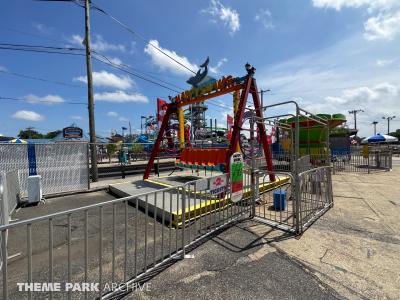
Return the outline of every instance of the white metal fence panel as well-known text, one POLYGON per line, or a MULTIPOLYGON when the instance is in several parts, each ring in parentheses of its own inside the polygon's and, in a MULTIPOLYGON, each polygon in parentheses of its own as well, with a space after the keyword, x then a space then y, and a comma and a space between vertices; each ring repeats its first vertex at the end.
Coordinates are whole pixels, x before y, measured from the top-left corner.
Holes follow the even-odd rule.
MULTIPOLYGON (((20 191, 19 190, 18 175, 16 171, 11 171, 6 173, 4 172, 0 172, 0 225, 5 225, 9 224, 11 217, 12 213, 18 204, 20 191)), ((7 243, 8 231, 5 231, 0 237, 0 242, 3 243, 3 238, 6 245, 7 243)), ((0 260, 1 258, 0 267, 1 271, 3 264, 3 255, 6 256, 6 255, 2 246, 0 249, 0 260)))
POLYGON ((43 195, 78 190, 87 189, 89 181, 88 154, 88 145, 85 143, 65 143, 63 144, 37 144, 33 145, 21 144, 0 144, 0 171, 7 172, 13 170, 17 170, 20 184, 21 197, 27 196, 27 178, 30 174, 34 173, 42 176, 43 195))

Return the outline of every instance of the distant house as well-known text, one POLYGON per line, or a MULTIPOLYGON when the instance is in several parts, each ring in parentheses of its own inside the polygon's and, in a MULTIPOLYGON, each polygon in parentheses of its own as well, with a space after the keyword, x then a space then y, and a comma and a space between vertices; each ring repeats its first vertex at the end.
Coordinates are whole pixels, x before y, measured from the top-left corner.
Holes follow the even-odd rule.
MULTIPOLYGON (((82 129, 78 127, 74 124, 71 124, 71 126, 63 128, 63 129, 57 136, 52 139, 52 141, 56 143, 69 142, 89 142, 90 139, 88 135, 84 133, 82 129)), ((100 137, 101 136, 96 136, 96 143, 102 144, 107 143, 110 141, 106 138, 100 137)))
POLYGON ((14 137, 0 136, 0 143, 8 142, 9 141, 14 139, 14 137))
MULTIPOLYGON (((74 123, 69 126, 62 129, 61 132, 51 139, 24 139, 27 143, 32 144, 44 144, 72 142, 76 143, 81 142, 87 143, 90 140, 88 135, 84 133, 82 129, 77 126, 74 123)), ((101 144, 106 144, 111 141, 107 138, 96 136, 96 143, 101 144)), ((0 143, 8 143, 15 138, 13 137, 0 136, 0 143)))

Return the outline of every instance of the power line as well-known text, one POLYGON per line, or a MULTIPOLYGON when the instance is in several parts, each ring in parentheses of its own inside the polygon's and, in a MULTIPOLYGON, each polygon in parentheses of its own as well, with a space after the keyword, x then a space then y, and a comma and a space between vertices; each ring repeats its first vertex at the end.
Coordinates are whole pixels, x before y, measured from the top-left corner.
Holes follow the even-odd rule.
POLYGON ((78 50, 82 50, 84 49, 76 48, 66 48, 60 47, 40 46, 34 45, 14 44, 0 43, 0 49, 3 50, 9 50, 27 52, 34 52, 39 53, 54 54, 67 55, 84 56, 85 54, 84 53, 72 52, 78 50))
POLYGON ((4 70, 0 70, 0 73, 12 75, 18 77, 34 80, 56 84, 66 86, 78 88, 82 88, 85 86, 81 85, 78 85, 64 82, 51 80, 47 79, 24 74, 18 73, 13 72, 4 70))
MULTIPOLYGON (((150 43, 149 39, 146 38, 115 17, 101 8, 97 5, 95 5, 91 0, 90 7, 91 7, 107 16, 113 20, 126 30, 152 47, 182 67, 194 74, 196 74, 196 72, 191 69, 187 66, 168 54, 163 50, 156 46, 152 43, 150 43)), ((71 2, 79 6, 80 7, 85 8, 84 3, 83 5, 82 1, 76 0, 35 0, 38 1, 42 1, 67 2, 71 2)))
MULTIPOLYGON (((28 52, 49 53, 53 54, 70 55, 74 55, 85 56, 85 54, 83 53, 70 52, 68 51, 85 50, 82 48, 78 48, 42 46, 32 45, 10 44, 0 43, 0 49, 7 50, 11 50, 28 52), (67 52, 62 52, 66 50, 67 52)), ((106 61, 100 58, 93 56, 93 59, 108 65, 123 72, 124 72, 141 79, 159 86, 174 92, 179 93, 181 92, 164 85, 157 82, 151 79, 145 78, 144 76, 156 78, 153 76, 147 75, 147 74, 143 76, 132 72, 119 65, 112 63, 107 57, 106 61)), ((163 80, 157 79, 158 81, 163 82, 170 85, 174 85, 163 80)), ((101 57, 106 58, 103 54, 101 57)))
POLYGON ((69 102, 71 101, 56 102, 44 100, 33 101, 28 99, 23 98, 7 97, 0 96, 0 100, 19 101, 31 103, 40 103, 57 104, 61 104, 80 105, 85 105, 88 103, 80 102, 69 102))
POLYGON ((153 44, 147 39, 143 36, 116 18, 112 15, 107 12, 103 9, 98 6, 93 4, 93 2, 92 1, 91 7, 104 14, 109 17, 121 26, 126 30, 146 43, 179 65, 194 74, 196 74, 197 73, 176 59, 171 56, 161 49, 153 44))
POLYGON ((106 62, 106 61, 100 59, 93 56, 93 60, 94 59, 110 66, 121 71, 136 77, 141 79, 159 86, 174 92, 179 93, 181 93, 180 92, 169 87, 163 84, 158 83, 153 80, 146 78, 141 75, 136 74, 117 65, 110 62, 106 62))
MULTIPOLYGON (((149 74, 143 71, 139 70, 135 68, 135 69, 131 67, 124 64, 118 64, 114 63, 106 56, 95 51, 91 51, 93 52, 106 60, 107 61, 102 61, 104 60, 96 58, 105 64, 112 65, 113 67, 117 67, 120 69, 118 70, 125 69, 129 69, 140 74, 140 73, 147 77, 152 78, 159 81, 160 82, 167 84, 171 86, 179 89, 184 90, 183 88, 172 83, 166 81, 155 76, 149 74)), ((172 91, 179 93, 179 91, 173 90, 172 91)))
POLYGON ((28 32, 18 29, 7 27, 2 27, 4 28, 0 28, 0 29, 17 33, 22 35, 29 36, 41 39, 55 42, 65 44, 65 41, 63 41, 47 37, 37 34, 29 32, 28 32))
POLYGON ((35 49, 37 48, 42 49, 48 49, 53 50, 51 49, 58 50, 63 50, 74 51, 79 50, 77 51, 82 51, 86 50, 84 48, 66 47, 47 46, 39 45, 18 44, 10 43, 0 43, 1 46, 19 47, 19 48, 24 47, 30 49, 30 48, 35 49))
MULTIPOLYGON (((179 94, 186 89, 179 86, 156 77, 145 73, 145 72, 132 68, 126 65, 122 65, 113 63, 108 57, 96 51, 91 51, 97 55, 92 58, 111 67, 141 79, 148 82, 159 86, 179 94), (172 86, 181 90, 181 91, 171 88, 163 84, 165 84, 172 86), (150 78, 143 77, 145 76, 150 78), (160 81, 156 82, 155 80, 160 81)), ((19 51, 34 52, 45 53, 78 55, 83 56, 85 55, 82 53, 71 52, 73 51, 84 51, 84 48, 64 47, 60 47, 36 45, 18 44, 4 43, 0 43, 0 49, 15 50, 19 51)), ((22 74, 0 70, 0 72, 9 74, 25 78, 47 82, 50 82, 67 86, 79 87, 79 85, 75 85, 61 82, 48 80, 43 78, 40 78, 22 74)), ((210 99, 210 104, 221 107, 225 109, 233 109, 233 107, 225 105, 214 103, 210 99)))

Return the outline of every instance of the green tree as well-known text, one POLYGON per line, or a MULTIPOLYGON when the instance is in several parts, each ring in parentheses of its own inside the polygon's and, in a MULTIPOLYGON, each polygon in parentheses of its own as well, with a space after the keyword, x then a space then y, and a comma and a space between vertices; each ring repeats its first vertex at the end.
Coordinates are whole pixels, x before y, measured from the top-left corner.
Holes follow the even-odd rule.
POLYGON ((31 128, 27 128, 24 130, 20 130, 18 137, 22 139, 40 139, 44 138, 43 134, 39 133, 38 131, 34 130, 31 128))
POLYGON ((109 163, 111 163, 111 158, 114 154, 115 155, 117 148, 116 144, 107 144, 106 147, 107 152, 109 159, 109 163))
POLYGON ((398 129, 394 132, 389 133, 390 136, 397 137, 399 140, 400 142, 400 129, 398 129))
POLYGON ((45 138, 49 139, 53 139, 55 137, 60 133, 61 133, 61 130, 54 130, 56 131, 51 131, 47 133, 44 137, 45 138))
POLYGON ((331 129, 330 134, 330 136, 334 137, 343 136, 349 136, 349 130, 347 128, 343 127, 338 127, 331 129))
POLYGON ((136 159, 138 158, 140 154, 144 152, 144 145, 142 144, 133 144, 132 147, 133 158, 136 159))

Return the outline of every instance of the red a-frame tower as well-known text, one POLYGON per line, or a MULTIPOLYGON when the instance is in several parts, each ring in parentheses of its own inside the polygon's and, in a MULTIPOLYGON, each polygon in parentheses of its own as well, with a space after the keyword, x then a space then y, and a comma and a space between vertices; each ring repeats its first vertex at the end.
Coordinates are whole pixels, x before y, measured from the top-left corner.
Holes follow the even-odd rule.
MULTIPOLYGON (((143 179, 148 179, 156 157, 160 147, 161 142, 168 126, 172 114, 177 114, 182 107, 201 102, 229 93, 237 91, 241 92, 240 98, 234 118, 234 124, 231 138, 225 160, 225 173, 229 173, 229 164, 231 155, 235 152, 243 122, 243 116, 249 94, 252 95, 256 115, 258 120, 256 122, 260 136, 260 140, 262 144, 268 171, 273 171, 272 157, 268 143, 265 127, 262 121, 262 110, 255 78, 253 76, 255 68, 247 68, 248 76, 234 78, 231 76, 225 77, 204 87, 191 89, 180 94, 173 98, 171 103, 167 104, 167 109, 160 129, 144 174, 143 179)), ((275 176, 271 173, 269 176, 271 181, 275 181, 275 176)))

